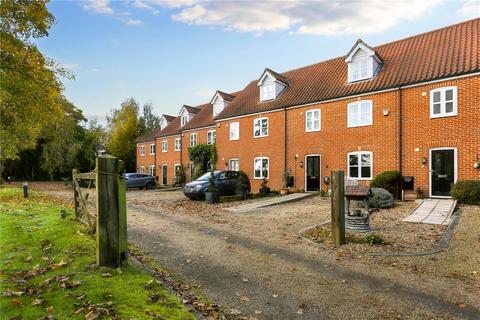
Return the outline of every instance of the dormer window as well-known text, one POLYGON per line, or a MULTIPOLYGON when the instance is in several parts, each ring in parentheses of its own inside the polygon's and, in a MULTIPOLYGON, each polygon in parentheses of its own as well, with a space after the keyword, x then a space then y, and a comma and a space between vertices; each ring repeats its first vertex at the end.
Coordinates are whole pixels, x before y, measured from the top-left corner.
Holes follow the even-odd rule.
POLYGON ((186 125, 195 114, 199 112, 199 109, 194 107, 190 107, 190 106, 185 105, 181 108, 180 113, 180 117, 181 125, 182 127, 186 125))
POLYGON ((215 117, 222 112, 227 105, 235 98, 231 95, 220 91, 216 91, 216 92, 210 103, 212 104, 213 108, 213 117, 215 117))
POLYGON ((348 66, 348 82, 354 82, 368 79, 373 78, 377 74, 380 69, 382 63, 379 57, 372 48, 367 45, 361 40, 359 39, 355 45, 351 50, 345 60, 348 66))
POLYGON ((172 116, 166 115, 165 114, 161 116, 160 121, 160 129, 162 130, 176 117, 172 116))
POLYGON ((188 114, 185 114, 181 116, 181 126, 183 126, 187 124, 188 120, 188 114))
POLYGON ((279 74, 269 69, 265 69, 265 70, 257 84, 259 86, 260 94, 260 101, 267 101, 275 99, 283 92, 288 85, 288 79, 282 75, 279 74))

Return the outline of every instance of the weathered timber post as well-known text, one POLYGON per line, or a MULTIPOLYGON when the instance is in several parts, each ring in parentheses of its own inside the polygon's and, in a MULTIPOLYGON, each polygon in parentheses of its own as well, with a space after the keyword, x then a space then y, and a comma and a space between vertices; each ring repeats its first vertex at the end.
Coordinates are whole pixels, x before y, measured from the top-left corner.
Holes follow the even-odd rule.
POLYGON ((100 155, 96 161, 96 178, 97 200, 97 229, 96 233, 97 245, 97 264, 101 266, 115 267, 120 267, 122 255, 127 257, 124 251, 123 255, 121 251, 126 249, 126 226, 126 218, 125 197, 124 182, 120 182, 122 178, 120 174, 119 160, 115 157, 108 155, 100 155), (122 184, 123 186, 123 191, 119 191, 122 184))
POLYGON ((126 216, 127 218, 126 209, 126 182, 124 173, 125 171, 125 165, 123 161, 119 160, 119 178, 118 176, 119 185, 118 189, 119 193, 118 204, 119 202, 119 227, 120 235, 119 233, 120 240, 119 238, 120 244, 120 257, 122 260, 127 258, 128 254, 127 237, 127 225, 126 216))
POLYGON ((75 217, 77 218, 79 217, 79 213, 78 208, 79 207, 78 190, 77 190, 75 177, 78 172, 78 170, 77 169, 73 169, 72 172, 72 182, 74 194, 74 203, 75 217))
POLYGON ((345 208, 344 185, 344 171, 337 170, 332 172, 332 182, 331 205, 331 217, 332 235, 332 239, 335 245, 338 246, 345 243, 345 208))

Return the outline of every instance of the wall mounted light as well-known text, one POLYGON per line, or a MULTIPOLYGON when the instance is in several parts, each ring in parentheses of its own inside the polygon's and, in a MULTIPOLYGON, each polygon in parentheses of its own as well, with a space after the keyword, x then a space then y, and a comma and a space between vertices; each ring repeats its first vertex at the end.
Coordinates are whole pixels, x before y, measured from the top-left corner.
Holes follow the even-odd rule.
POLYGON ((427 164, 427 158, 426 157, 422 157, 421 160, 422 165, 423 165, 427 164))
POLYGON ((303 168, 304 166, 304 162, 302 159, 299 164, 300 168, 303 168))

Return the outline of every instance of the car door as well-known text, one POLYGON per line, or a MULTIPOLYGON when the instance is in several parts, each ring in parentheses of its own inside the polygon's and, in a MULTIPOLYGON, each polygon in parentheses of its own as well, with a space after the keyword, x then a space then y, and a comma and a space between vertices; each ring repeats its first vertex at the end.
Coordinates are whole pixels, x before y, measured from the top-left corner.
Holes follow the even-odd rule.
POLYGON ((239 176, 239 172, 235 171, 229 171, 227 175, 228 179, 228 192, 230 195, 234 195, 235 193, 236 187, 238 180, 239 176))
POLYGON ((222 172, 221 171, 216 182, 217 191, 218 191, 220 195, 224 195, 228 194, 228 181, 227 172, 225 171, 222 172))

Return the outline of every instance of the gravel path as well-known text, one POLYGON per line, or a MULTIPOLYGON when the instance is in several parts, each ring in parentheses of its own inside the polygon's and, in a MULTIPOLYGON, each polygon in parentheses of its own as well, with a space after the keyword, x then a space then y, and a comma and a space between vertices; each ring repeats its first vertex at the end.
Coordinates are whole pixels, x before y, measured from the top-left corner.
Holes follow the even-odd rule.
MULTIPOLYGON (((150 255, 168 269, 197 285, 211 299, 236 314, 237 310, 247 319, 480 319, 479 277, 470 281, 457 277, 438 276, 436 272, 417 272, 404 266, 415 262, 428 270, 430 258, 400 259, 373 258, 343 259, 335 248, 327 249, 306 243, 298 235, 298 231, 305 227, 320 223, 329 217, 329 202, 316 197, 309 198, 302 201, 258 210, 252 213, 230 213, 222 209, 230 204, 207 206, 202 202, 183 201, 181 192, 162 192, 150 191, 128 191, 128 230, 129 240, 148 251, 150 255), (396 261, 393 267, 389 261, 396 261)), ((68 191, 48 191, 60 197, 69 197, 68 191)))

